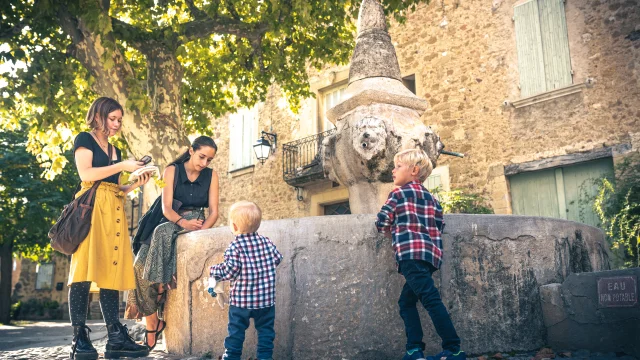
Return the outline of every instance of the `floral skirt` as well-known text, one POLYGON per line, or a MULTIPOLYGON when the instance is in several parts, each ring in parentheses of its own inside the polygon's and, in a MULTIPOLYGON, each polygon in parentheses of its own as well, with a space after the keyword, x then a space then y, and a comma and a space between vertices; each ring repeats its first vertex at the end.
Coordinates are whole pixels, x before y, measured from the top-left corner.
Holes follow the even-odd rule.
MULTIPOLYGON (((157 226, 154 231, 149 245, 142 244, 134 262, 134 273, 136 285, 135 289, 129 292, 125 314, 125 319, 140 319, 158 311, 164 302, 164 296, 159 299, 159 285, 165 285, 165 296, 166 290, 175 288, 176 282, 176 244, 177 232, 184 229, 171 222, 166 222, 157 226)), ((195 210, 180 213, 184 218, 189 220, 201 217, 203 211, 195 210)))

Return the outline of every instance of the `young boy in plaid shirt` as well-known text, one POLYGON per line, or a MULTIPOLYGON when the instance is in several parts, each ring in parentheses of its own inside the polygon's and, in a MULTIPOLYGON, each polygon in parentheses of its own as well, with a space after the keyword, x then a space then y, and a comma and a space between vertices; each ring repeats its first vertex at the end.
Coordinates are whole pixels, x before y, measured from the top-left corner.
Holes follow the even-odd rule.
POLYGON ((434 356, 429 356, 428 360, 466 360, 466 354, 460 350, 460 340, 433 280, 432 275, 440 267, 443 253, 441 236, 444 226, 442 207, 422 184, 432 172, 431 161, 423 151, 418 149, 408 149, 400 152, 394 156, 395 167, 392 172, 395 188, 389 195, 388 199, 377 216, 376 226, 379 231, 391 235, 399 272, 404 276, 406 281, 399 298, 400 314, 404 322, 407 339, 406 350, 403 360, 425 360, 424 353, 423 331, 416 305, 419 300, 428 312, 438 334, 441 338, 443 351, 434 356))
POLYGON ((224 253, 224 262, 210 267, 210 277, 218 281, 233 280, 229 298, 229 312, 228 335, 224 341, 225 351, 222 359, 229 360, 240 360, 245 336, 245 330, 249 327, 250 318, 254 318, 254 324, 258 335, 257 356, 259 360, 271 360, 274 347, 273 343, 275 336, 274 326, 275 314, 275 290, 276 268, 280 263, 283 257, 269 238, 260 235, 256 232, 261 224, 261 210, 254 202, 241 201, 232 205, 229 212, 230 226, 235 238, 224 253))

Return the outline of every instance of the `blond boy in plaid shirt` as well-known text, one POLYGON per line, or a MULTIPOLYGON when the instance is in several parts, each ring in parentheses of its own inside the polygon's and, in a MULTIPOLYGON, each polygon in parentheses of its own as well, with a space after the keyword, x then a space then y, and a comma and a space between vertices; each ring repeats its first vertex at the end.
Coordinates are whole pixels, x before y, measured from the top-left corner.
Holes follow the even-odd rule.
POLYGON ((224 341, 225 349, 223 360, 240 360, 246 330, 250 323, 250 318, 254 318, 254 323, 258 336, 257 354, 258 360, 271 360, 274 346, 275 293, 276 268, 280 263, 283 257, 269 238, 259 235, 257 231, 260 225, 262 213, 260 209, 255 203, 247 201, 241 201, 232 205, 229 212, 230 227, 236 237, 224 253, 224 262, 210 267, 210 275, 216 282, 231 280, 232 284, 229 297, 229 312, 228 335, 224 341))
POLYGON ((375 224, 379 232, 391 235, 399 272, 404 276, 406 281, 399 299, 400 314, 404 322, 407 339, 406 352, 402 360, 425 360, 422 327, 416 304, 420 302, 428 312, 438 334, 441 338, 443 351, 436 355, 426 357, 426 360, 466 360, 466 353, 460 350, 460 340, 446 308, 442 302, 439 292, 434 283, 432 276, 440 267, 443 255, 441 234, 444 228, 443 210, 439 203, 422 184, 432 172, 432 164, 426 153, 418 149, 409 149, 397 153, 394 158, 393 180, 396 187, 389 195, 388 199, 377 216, 375 224))

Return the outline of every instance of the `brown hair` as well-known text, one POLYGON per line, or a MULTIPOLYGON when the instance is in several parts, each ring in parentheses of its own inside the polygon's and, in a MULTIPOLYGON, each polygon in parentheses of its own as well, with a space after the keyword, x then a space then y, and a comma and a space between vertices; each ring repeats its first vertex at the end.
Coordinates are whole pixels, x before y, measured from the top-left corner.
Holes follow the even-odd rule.
POLYGON ((109 114, 119 109, 124 117, 124 109, 116 100, 106 97, 100 97, 92 103, 85 119, 86 124, 93 130, 105 132, 108 132, 106 124, 109 114))

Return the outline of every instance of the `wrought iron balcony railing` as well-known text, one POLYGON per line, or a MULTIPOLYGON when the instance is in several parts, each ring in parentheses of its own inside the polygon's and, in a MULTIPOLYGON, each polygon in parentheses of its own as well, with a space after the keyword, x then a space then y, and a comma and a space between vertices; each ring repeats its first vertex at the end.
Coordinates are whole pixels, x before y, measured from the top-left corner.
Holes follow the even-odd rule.
POLYGON ((290 186, 300 187, 316 181, 324 179, 324 175, 322 167, 322 160, 320 156, 320 150, 325 137, 334 133, 336 129, 332 129, 318 134, 283 144, 283 178, 290 186))

